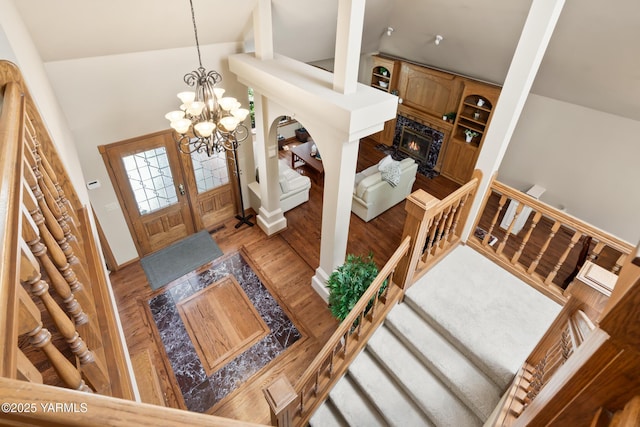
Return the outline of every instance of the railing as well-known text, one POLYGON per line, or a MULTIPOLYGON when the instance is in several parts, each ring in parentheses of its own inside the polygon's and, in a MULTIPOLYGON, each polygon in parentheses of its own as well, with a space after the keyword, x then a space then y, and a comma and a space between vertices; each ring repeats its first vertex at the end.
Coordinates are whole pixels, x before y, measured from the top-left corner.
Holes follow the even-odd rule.
POLYGON ((442 201, 421 190, 412 193, 406 201, 407 216, 404 227, 402 243, 358 302, 299 380, 293 385, 282 375, 263 390, 272 412, 272 423, 277 426, 299 426, 306 425, 314 412, 324 401, 332 387, 344 374, 355 357, 365 346, 369 338, 384 321, 388 312, 401 300, 407 288, 455 247, 460 241, 460 234, 468 215, 468 210, 473 200, 480 176, 477 170, 471 181, 442 201), (383 291, 383 282, 388 284, 383 291))
MULTIPOLYGON (((637 374, 640 369, 640 315, 637 307, 640 302, 640 244, 626 260, 617 277, 610 297, 598 286, 594 286, 585 272, 590 270, 591 266, 587 265, 567 290, 569 298, 556 319, 528 357, 501 404, 495 418, 486 424, 495 427, 539 425, 608 425, 609 415, 622 410, 626 403, 633 399, 640 387, 640 379, 637 374)), ((627 423, 614 425, 637 426, 637 412, 627 423)))
POLYGON ((564 290, 585 261, 591 261, 617 274, 629 254, 633 250, 633 246, 578 219, 554 208, 530 196, 494 180, 486 197, 482 213, 476 225, 476 233, 468 239, 468 245, 473 247, 489 258, 559 303, 565 303, 564 290), (509 201, 518 202, 514 217, 505 231, 499 226, 505 215, 505 207, 509 201), (524 226, 519 230, 515 229, 520 215, 529 215, 519 221, 524 226))
POLYGON ((466 222, 482 173, 476 169, 470 181, 445 198, 441 200, 421 190, 416 191, 408 197, 406 206, 407 216, 404 227, 403 236, 411 236, 413 243, 409 258, 405 261, 411 266, 406 268, 403 263, 399 268, 399 272, 408 274, 398 279, 407 282, 407 288, 416 281, 460 243, 462 230, 466 222))
POLYGON ((176 425, 239 426, 247 423, 133 402, 134 386, 126 360, 126 350, 119 328, 108 282, 98 247, 98 238, 91 226, 89 210, 81 204, 17 68, 9 62, 0 61, 0 213, 0 367, 1 425, 176 425))
POLYGON ((358 353, 363 349, 371 335, 384 320, 387 314, 403 295, 402 283, 397 282, 394 278, 394 273, 399 262, 409 252, 410 238, 406 237, 348 315, 342 322, 318 355, 293 387, 285 377, 279 377, 264 390, 266 398, 272 409, 272 424, 279 426, 299 426, 306 425, 316 409, 326 398, 331 388, 345 372, 358 353))

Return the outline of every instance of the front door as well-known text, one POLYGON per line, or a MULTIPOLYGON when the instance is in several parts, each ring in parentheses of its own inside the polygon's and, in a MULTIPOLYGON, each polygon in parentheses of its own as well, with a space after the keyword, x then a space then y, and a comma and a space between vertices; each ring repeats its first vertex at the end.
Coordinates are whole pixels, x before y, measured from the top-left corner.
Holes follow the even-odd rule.
POLYGON ((180 154, 186 180, 188 194, 190 199, 194 218, 197 229, 206 229, 211 230, 235 213, 235 202, 234 191, 229 179, 226 151, 209 156, 204 152, 194 152, 189 155, 180 154))
POLYGON ((180 160, 170 133, 162 132, 99 147, 108 166, 111 177, 117 192, 140 256, 156 251, 193 233, 196 229, 188 198, 180 160))

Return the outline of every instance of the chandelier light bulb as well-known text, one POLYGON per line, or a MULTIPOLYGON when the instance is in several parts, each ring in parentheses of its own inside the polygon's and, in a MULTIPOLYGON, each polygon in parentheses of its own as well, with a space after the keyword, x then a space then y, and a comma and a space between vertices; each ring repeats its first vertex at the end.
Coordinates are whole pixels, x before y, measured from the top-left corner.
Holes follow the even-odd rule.
POLYGON ((195 101, 190 104, 187 109, 187 114, 191 116, 198 116, 201 114, 205 107, 205 102, 195 101))
POLYGON ((180 99, 183 104, 189 104, 193 102, 194 102, 196 94, 192 91, 185 91, 177 94, 178 98, 180 99))
POLYGON ((250 110, 242 108, 237 108, 239 109, 232 110, 231 113, 236 119, 243 122, 248 115, 250 110))
POLYGON ((202 137, 207 138, 211 136, 213 132, 216 128, 216 125, 211 122, 207 121, 203 121, 205 122, 200 122, 194 125, 194 128, 197 133, 202 137))
POLYGON ((183 135, 187 133, 191 125, 191 120, 184 118, 171 122, 170 126, 178 133, 183 135))
POLYGON ((232 97, 224 97, 219 100, 220 107, 225 111, 229 111, 234 108, 236 103, 237 103, 237 99, 232 97))
POLYGON ((235 130, 239 123, 238 119, 232 116, 228 116, 221 119, 220 120, 220 124, 223 128, 224 131, 228 132, 232 132, 235 130))
POLYGON ((165 115, 165 118, 171 122, 173 122, 181 119, 185 117, 185 112, 176 110, 170 112, 165 115))

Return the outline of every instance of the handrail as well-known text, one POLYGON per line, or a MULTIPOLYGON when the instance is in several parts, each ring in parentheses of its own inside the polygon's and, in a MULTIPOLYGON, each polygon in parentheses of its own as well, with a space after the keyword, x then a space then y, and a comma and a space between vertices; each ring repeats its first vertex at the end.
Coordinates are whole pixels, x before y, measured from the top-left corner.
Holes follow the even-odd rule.
POLYGON ((334 384, 341 378, 357 355, 364 347, 370 337, 384 320, 387 314, 396 303, 400 301, 404 293, 402 284, 394 282, 394 272, 399 263, 408 253, 411 243, 411 238, 407 236, 400 245, 347 316, 341 323, 309 366, 293 386, 282 376, 275 379, 264 391, 272 412, 272 424, 279 426, 299 426, 306 425, 316 409, 324 402, 334 384), (388 284, 381 293, 384 282, 388 284))
MULTIPOLYGON (((347 316, 340 324, 319 353, 302 375, 296 383, 295 389, 299 392, 302 386, 314 377, 315 373, 320 369, 324 358, 337 346, 344 335, 349 334, 355 322, 361 327, 364 313, 372 298, 377 300, 379 291, 383 284, 395 269, 399 261, 408 251, 410 244, 410 238, 406 237, 401 243, 394 253, 347 316)), ((375 303, 371 309, 375 311, 375 303)))
POLYGON ((76 426, 116 426, 120 427, 137 426, 154 426, 180 427, 184 426, 219 427, 236 427, 245 426, 266 427, 263 425, 197 413, 94 394, 88 394, 67 389, 5 378, 0 378, 0 396, 2 396, 2 414, 0 418, 0 425, 27 425, 40 426, 44 427, 53 425, 76 426))
POLYGON ((469 245, 557 302, 563 304, 567 301, 563 291, 585 261, 591 261, 608 268, 617 275, 627 256, 635 249, 632 245, 598 228, 515 189, 497 181, 494 178, 487 193, 482 211, 475 225, 475 229, 482 228, 485 237, 471 236, 468 241, 469 245), (502 217, 505 206, 510 201, 519 202, 507 231, 501 230, 495 226, 502 217), (517 219, 524 212, 529 216, 522 229, 516 235, 514 229, 517 219), (498 198, 497 210, 489 207, 492 196, 498 198), (561 284, 554 283, 559 281, 564 270, 565 279, 561 284))
MULTIPOLYGON (((13 81, 9 81, 4 85, 0 85, 5 87, 0 119, 0 188, 0 241, 2 253, 0 263, 0 326, 0 338, 0 376, 12 378, 16 376, 16 344, 18 336, 17 313, 18 301, 16 291, 16 286, 19 282, 19 274, 17 270, 19 256, 18 245, 19 236, 16 230, 20 220, 20 211, 14 207, 20 205, 22 187, 21 183, 22 171, 22 153, 20 141, 20 124, 21 116, 20 112, 24 110, 24 101, 19 91, 19 84, 13 81)), ((14 77, 13 73, 4 73, 1 77, 7 78, 14 77)))

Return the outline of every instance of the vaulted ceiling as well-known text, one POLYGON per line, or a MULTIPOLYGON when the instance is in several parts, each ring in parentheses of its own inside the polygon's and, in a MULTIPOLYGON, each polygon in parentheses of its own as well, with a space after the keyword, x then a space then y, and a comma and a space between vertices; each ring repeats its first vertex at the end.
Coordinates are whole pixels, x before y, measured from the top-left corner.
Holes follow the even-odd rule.
MULTIPOLYGON (((410 60, 501 84, 506 74, 532 0, 494 0, 487 2, 472 0, 367 0, 362 47, 363 53, 380 51, 410 60), (445 37, 438 47, 433 42, 437 33, 445 37), (390 38, 385 31, 389 26, 395 29, 390 38)), ((567 0, 532 90, 534 93, 640 121, 640 24, 640 2, 636 0, 616 0, 606 3, 599 0, 567 0)), ((193 46, 193 33, 188 0, 120 0, 98 1, 74 0, 14 0, 44 62, 193 46)), ((278 52, 305 62, 333 58, 338 0, 272 0, 275 48, 278 52)), ((251 45, 252 13, 256 0, 193 0, 201 45, 225 42, 244 41, 251 45)))

